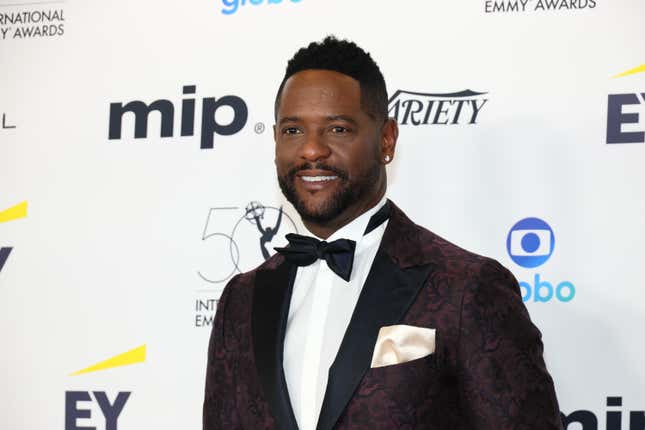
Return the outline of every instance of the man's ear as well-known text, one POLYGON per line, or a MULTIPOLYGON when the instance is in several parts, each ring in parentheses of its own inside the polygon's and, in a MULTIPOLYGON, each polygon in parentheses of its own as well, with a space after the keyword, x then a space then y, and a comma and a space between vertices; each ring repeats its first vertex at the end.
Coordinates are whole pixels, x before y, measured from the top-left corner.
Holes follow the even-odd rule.
POLYGON ((386 165, 393 160, 397 141, 399 132, 398 128, 398 124, 394 118, 388 118, 385 122, 382 128, 381 133, 381 159, 386 165))

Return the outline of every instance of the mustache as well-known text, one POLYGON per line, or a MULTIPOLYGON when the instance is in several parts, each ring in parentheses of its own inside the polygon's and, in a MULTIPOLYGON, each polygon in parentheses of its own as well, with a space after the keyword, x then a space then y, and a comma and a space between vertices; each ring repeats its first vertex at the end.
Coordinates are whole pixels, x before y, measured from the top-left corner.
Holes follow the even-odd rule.
POLYGON ((341 179, 347 180, 349 176, 347 172, 341 169, 328 165, 324 163, 320 162, 314 164, 308 162, 294 167, 288 171, 287 175, 292 181, 295 176, 297 172, 304 170, 324 170, 332 172, 341 179))

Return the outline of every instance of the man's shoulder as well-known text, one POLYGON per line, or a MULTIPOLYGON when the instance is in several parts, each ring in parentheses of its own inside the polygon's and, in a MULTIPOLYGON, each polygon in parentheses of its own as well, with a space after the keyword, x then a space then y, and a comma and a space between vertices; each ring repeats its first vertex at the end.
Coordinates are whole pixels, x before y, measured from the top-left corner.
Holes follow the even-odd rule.
POLYGON ((487 278, 494 275, 507 277, 511 272, 494 259, 466 249, 446 239, 440 235, 412 221, 397 207, 397 223, 405 226, 397 228, 397 233, 409 236, 409 239, 396 239, 391 241, 409 249, 400 249, 393 253, 402 255, 409 261, 431 264, 435 274, 454 280, 461 279, 487 278), (414 257, 410 256, 411 253, 417 254, 414 257))
POLYGON ((519 292, 516 279, 510 271, 495 259, 467 250, 449 241, 435 233, 423 227, 415 225, 419 238, 419 246, 426 259, 432 268, 428 281, 434 286, 427 293, 439 292, 441 297, 452 297, 459 300, 467 292, 483 297, 494 298, 506 303, 510 296, 516 302, 519 292))
POLYGON ((430 256, 436 268, 448 272, 458 272, 463 274, 472 273, 478 273, 483 266, 500 265, 497 261, 491 258, 466 249, 421 226, 417 225, 420 247, 422 252, 430 256))

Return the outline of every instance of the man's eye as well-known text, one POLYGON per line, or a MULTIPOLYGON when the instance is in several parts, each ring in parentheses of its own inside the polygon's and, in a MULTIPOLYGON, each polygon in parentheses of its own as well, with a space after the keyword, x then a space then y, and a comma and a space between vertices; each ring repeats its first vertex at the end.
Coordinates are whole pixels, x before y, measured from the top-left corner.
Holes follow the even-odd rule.
POLYGON ((347 128, 342 126, 333 126, 331 129, 332 132, 336 134, 340 134, 349 133, 350 131, 351 130, 347 128))
POLYGON ((298 128, 294 127, 287 127, 282 130, 282 133, 286 135, 290 135, 299 134, 300 132, 300 130, 298 128))

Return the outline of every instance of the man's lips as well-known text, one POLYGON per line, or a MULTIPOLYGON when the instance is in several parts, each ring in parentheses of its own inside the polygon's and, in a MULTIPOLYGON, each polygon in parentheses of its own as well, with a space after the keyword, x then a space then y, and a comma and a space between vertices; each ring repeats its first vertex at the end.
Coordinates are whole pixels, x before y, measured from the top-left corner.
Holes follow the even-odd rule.
POLYGON ((339 177, 334 172, 321 170, 302 170, 297 173, 296 176, 299 182, 304 185, 304 188, 310 190, 319 190, 324 188, 328 185, 338 180, 339 177))

